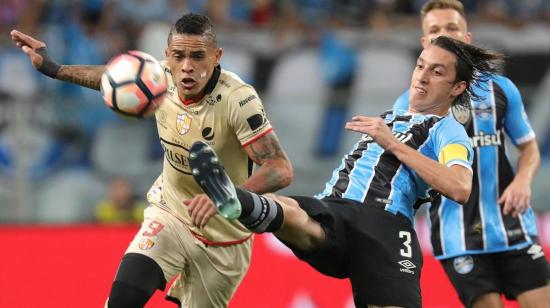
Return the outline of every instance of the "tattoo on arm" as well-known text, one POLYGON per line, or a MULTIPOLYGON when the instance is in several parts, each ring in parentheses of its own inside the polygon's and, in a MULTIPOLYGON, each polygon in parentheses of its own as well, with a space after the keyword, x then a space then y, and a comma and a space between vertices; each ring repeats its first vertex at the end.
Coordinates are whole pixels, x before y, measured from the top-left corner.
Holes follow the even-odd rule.
POLYGON ((101 77, 105 69, 105 65, 63 65, 58 72, 56 78, 60 80, 72 83, 92 89, 96 90, 100 90, 101 77))
POLYGON ((250 149, 252 154, 252 158, 256 163, 261 164, 268 159, 274 159, 280 157, 286 157, 283 151, 275 134, 270 133, 250 145, 250 149))
POLYGON ((269 133, 253 143, 248 147, 247 152, 249 156, 253 161, 261 166, 242 186, 246 189, 258 193, 273 192, 288 185, 292 178, 292 169, 285 153, 279 143, 275 133, 269 133))

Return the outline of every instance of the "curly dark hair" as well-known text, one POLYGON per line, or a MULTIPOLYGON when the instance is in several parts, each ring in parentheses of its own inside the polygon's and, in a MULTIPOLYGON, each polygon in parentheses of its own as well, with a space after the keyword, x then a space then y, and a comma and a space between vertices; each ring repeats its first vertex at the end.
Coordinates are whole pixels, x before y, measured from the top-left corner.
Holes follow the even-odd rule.
POLYGON ((216 36, 213 30, 213 25, 209 17, 202 14, 189 13, 184 15, 176 21, 175 25, 171 29, 168 38, 168 43, 170 43, 171 38, 173 34, 180 34, 201 35, 206 36, 210 38, 214 46, 218 45, 217 44, 216 36))
POLYGON ((452 53, 456 56, 456 74, 455 83, 463 81, 466 82, 466 90, 455 99, 452 105, 461 105, 469 108, 469 103, 470 99, 479 100, 482 98, 474 92, 474 86, 486 90, 486 82, 492 78, 496 74, 500 72, 503 66, 504 56, 503 54, 486 49, 480 48, 445 36, 441 36, 432 40, 431 44, 439 47, 452 53))

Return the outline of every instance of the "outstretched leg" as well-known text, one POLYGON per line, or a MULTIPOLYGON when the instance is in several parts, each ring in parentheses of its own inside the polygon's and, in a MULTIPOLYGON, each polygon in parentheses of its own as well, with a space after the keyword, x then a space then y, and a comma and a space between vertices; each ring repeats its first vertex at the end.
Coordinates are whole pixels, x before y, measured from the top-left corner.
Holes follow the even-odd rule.
POLYGON ((304 251, 312 249, 323 243, 325 236, 324 232, 320 224, 307 215, 295 199, 272 194, 260 195, 235 187, 227 175, 213 149, 204 142, 198 141, 190 148, 189 162, 194 178, 202 189, 213 201, 221 215, 228 219, 237 219, 250 230, 255 233, 272 232, 280 239, 304 251))

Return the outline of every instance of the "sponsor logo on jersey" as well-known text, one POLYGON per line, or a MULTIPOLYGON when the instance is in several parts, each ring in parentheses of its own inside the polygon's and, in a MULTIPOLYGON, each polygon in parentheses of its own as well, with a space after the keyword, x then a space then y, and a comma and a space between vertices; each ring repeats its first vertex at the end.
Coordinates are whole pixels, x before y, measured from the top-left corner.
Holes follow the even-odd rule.
POLYGON ((202 130, 202 135, 205 140, 210 141, 214 138, 214 132, 212 128, 211 127, 207 127, 202 130))
POLYGON ((506 235, 510 237, 517 236, 521 236, 523 233, 522 229, 518 228, 510 230, 509 229, 506 233, 508 234, 506 235))
POLYGON ((169 142, 161 138, 161 146, 163 150, 165 158, 170 165, 176 170, 185 174, 191 174, 189 168, 188 155, 188 150, 182 146, 174 143, 169 142))
POLYGON ((142 238, 138 244, 138 247, 142 250, 147 250, 151 249, 154 245, 155 244, 152 240, 148 238, 144 238, 143 240, 142 238))
POLYGON ((472 225, 472 230, 477 234, 482 234, 483 230, 483 227, 481 223, 479 222, 472 225))
POLYGON ((218 83, 228 88, 230 87, 230 85, 225 79, 221 79, 221 77, 218 81, 218 83))
POLYGON ((179 134, 181 135, 185 135, 189 130, 191 125, 192 119, 188 114, 179 114, 177 115, 176 124, 176 128, 179 134))
POLYGON ((208 105, 212 106, 219 102, 220 101, 211 96, 213 95, 208 95, 205 100, 208 105))
POLYGON ((164 110, 160 110, 158 113, 158 119, 160 123, 166 123, 167 117, 167 115, 165 111, 164 110))
POLYGON ((260 128, 266 122, 265 119, 264 115, 260 113, 257 113, 248 118, 247 119, 248 124, 252 131, 253 130, 254 131, 260 128))
POLYGON ((244 106, 251 101, 257 98, 257 96, 253 94, 252 94, 246 98, 242 100, 238 103, 240 107, 243 107, 244 106))
POLYGON ((473 148, 488 146, 500 146, 501 144, 501 131, 497 130, 496 134, 486 134, 483 132, 481 132, 477 135, 470 137, 471 144, 473 148))
POLYGON ((484 102, 483 102, 477 106, 474 107, 474 112, 477 118, 481 120, 491 120, 493 115, 493 107, 490 105, 484 102))
POLYGON ((534 260, 544 256, 544 252, 541 246, 537 244, 533 244, 532 247, 531 245, 527 251, 528 254, 532 256, 530 257, 534 260))
POLYGON ((470 110, 467 106, 454 104, 451 107, 451 113, 455 119, 456 120, 461 124, 464 125, 468 124, 471 118, 471 112, 470 110))
POLYGON ((167 88, 167 92, 171 95, 173 95, 176 91, 176 86, 174 85, 172 85, 167 88))
POLYGON ((147 196, 147 200, 150 201, 157 203, 160 203, 162 200, 162 191, 160 187, 153 187, 148 191, 147 196))
POLYGON ((474 262, 472 257, 468 255, 469 256, 463 256, 455 257, 453 260, 453 265, 456 272, 460 274, 467 274, 471 272, 474 266, 474 262))
POLYGON ((416 268, 416 265, 412 262, 409 260, 404 260, 397 262, 399 264, 403 267, 399 269, 401 270, 399 271, 406 273, 414 275, 415 273, 412 269, 416 268))
POLYGON ((385 198, 382 198, 376 197, 374 200, 377 202, 388 205, 391 205, 393 202, 393 200, 385 198))

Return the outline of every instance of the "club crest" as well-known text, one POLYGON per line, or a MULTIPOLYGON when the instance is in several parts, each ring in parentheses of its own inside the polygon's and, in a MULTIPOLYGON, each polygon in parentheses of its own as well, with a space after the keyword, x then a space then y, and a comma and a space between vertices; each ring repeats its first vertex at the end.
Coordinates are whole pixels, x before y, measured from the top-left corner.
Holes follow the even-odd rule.
POLYGON ((191 124, 192 120, 191 116, 190 116, 186 114, 179 114, 177 115, 176 124, 176 128, 178 132, 180 135, 184 135, 189 131, 191 124))
POLYGON ((455 104, 451 106, 451 113, 456 120, 461 124, 464 125, 468 124, 471 118, 471 112, 470 108, 460 105, 455 104))

